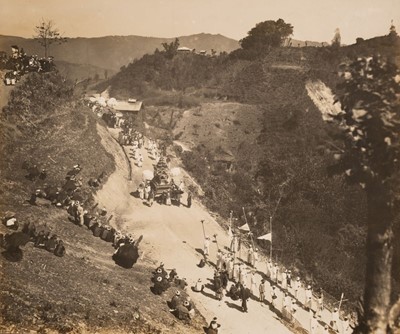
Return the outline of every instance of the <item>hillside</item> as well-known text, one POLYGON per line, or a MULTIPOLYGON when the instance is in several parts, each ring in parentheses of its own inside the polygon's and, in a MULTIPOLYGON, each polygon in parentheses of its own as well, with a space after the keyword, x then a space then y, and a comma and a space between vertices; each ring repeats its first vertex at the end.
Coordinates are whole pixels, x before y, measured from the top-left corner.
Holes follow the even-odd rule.
POLYGON ((77 81, 89 78, 95 79, 93 78, 105 79, 106 77, 110 77, 116 73, 116 70, 107 69, 87 64, 70 63, 63 61, 55 61, 56 66, 61 75, 62 75, 73 81, 77 80, 77 81))
MULTIPOLYGON (((334 163, 333 154, 342 144, 341 138, 334 127, 324 122, 320 111, 309 97, 306 86, 309 81, 319 80, 334 90, 338 77, 336 73, 339 63, 353 59, 358 55, 368 56, 378 53, 396 62, 400 59, 399 38, 385 36, 337 49, 327 47, 277 48, 256 59, 248 60, 241 52, 210 58, 193 55, 179 55, 167 60, 162 53, 148 55, 129 65, 101 87, 111 86, 112 96, 135 97, 155 105, 147 109, 147 122, 151 125, 164 128, 164 136, 186 149, 181 155, 183 164, 199 183, 205 193, 203 200, 209 208, 226 217, 231 209, 243 220, 240 208, 244 207, 256 217, 250 225, 258 235, 269 231, 267 222, 279 197, 279 185, 286 184, 286 189, 275 217, 276 259, 288 266, 307 272, 314 282, 338 298, 343 291, 353 302, 362 294, 364 281, 363 270, 365 263, 364 253, 366 229, 365 222, 366 200, 361 188, 347 185, 343 177, 331 176, 328 171, 334 163), (151 96, 158 96, 155 104, 151 96)), ((268 250, 268 243, 259 245, 268 250)))
MULTIPOLYGON (((68 42, 60 45, 51 45, 50 54, 54 56, 56 60, 79 64, 87 64, 106 69, 119 70, 121 66, 126 65, 134 60, 139 58, 148 53, 153 53, 156 48, 162 49, 162 42, 172 42, 175 38, 164 38, 133 36, 108 36, 96 38, 68 38, 68 42)), ((238 42, 221 35, 215 35, 202 33, 194 35, 178 37, 181 45, 198 50, 207 50, 209 53, 212 48, 219 53, 223 51, 229 52, 239 47, 238 42)), ((0 49, 9 53, 11 45, 17 45, 24 48, 27 53, 32 54, 43 55, 43 49, 35 40, 18 37, 0 35, 0 49)))
MULTIPOLYGON (((198 333, 205 324, 204 320, 199 314, 190 325, 179 321, 170 313, 166 301, 176 292, 172 289, 162 296, 154 295, 150 290, 152 271, 157 262, 148 257, 129 270, 117 266, 111 257, 115 250, 110 244, 99 238, 95 238, 90 230, 76 225, 66 211, 44 200, 34 205, 28 201, 36 189, 49 189, 66 184, 65 175, 78 162, 81 166, 82 187, 71 197, 82 202, 92 215, 97 215, 101 222, 105 223, 105 217, 98 216, 99 208, 106 207, 111 212, 106 220, 115 227, 125 222, 119 215, 132 201, 127 181, 128 169, 124 155, 118 145, 95 114, 72 95, 71 85, 55 72, 40 75, 36 73, 28 74, 8 95, 0 95, 9 101, 1 115, 1 163, 0 212, 2 217, 13 211, 20 225, 19 232, 25 222, 34 223, 37 229, 55 235, 64 242, 66 253, 63 257, 58 257, 40 247, 34 247, 32 241, 22 248, 22 259, 14 262, 8 259, 3 248, 0 260, 1 273, 0 280, 0 332, 24 334, 33 331, 51 333, 165 333, 172 327, 179 333, 198 333), (88 180, 105 172, 104 184, 110 174, 118 179, 118 191, 123 193, 115 207, 116 196, 121 193, 111 193, 112 199, 103 200, 110 196, 110 187, 116 187, 115 179, 95 190, 88 185, 88 180), (28 179, 27 170, 22 168, 25 161, 47 170, 47 178, 28 179)), ((0 229, 2 235, 13 232, 2 223, 0 229)), ((129 233, 134 233, 136 238, 137 228, 133 225, 128 227, 129 233)))

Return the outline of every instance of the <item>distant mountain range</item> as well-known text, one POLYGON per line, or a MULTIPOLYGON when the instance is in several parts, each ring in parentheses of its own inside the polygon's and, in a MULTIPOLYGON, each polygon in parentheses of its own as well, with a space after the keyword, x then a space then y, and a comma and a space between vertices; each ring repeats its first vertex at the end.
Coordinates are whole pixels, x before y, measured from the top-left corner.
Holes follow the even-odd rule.
MULTIPOLYGON (((174 41, 174 38, 164 38, 133 36, 105 36, 107 37, 89 38, 68 38, 68 42, 60 45, 51 45, 50 53, 57 60, 77 64, 86 64, 105 69, 117 71, 120 67, 129 63, 147 53, 153 53, 156 48, 163 49, 162 45, 163 41, 168 43, 174 41)), ((202 33, 194 35, 178 37, 180 42, 180 46, 185 46, 194 49, 198 51, 205 50, 209 52, 213 49, 218 53, 223 51, 230 52, 240 47, 238 41, 219 35, 202 33)), ((43 49, 38 42, 33 39, 0 35, 0 51, 6 51, 9 55, 11 51, 11 45, 17 45, 24 48, 25 52, 29 54, 36 54, 43 57, 43 49)))

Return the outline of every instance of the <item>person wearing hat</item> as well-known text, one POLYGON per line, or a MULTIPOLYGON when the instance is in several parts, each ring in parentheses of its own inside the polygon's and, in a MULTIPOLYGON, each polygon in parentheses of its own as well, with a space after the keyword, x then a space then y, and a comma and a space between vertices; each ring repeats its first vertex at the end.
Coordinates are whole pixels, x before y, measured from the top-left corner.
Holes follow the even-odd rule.
POLYGON ((222 270, 222 251, 219 249, 218 249, 216 257, 216 266, 218 270, 222 270))
POLYGON ((204 242, 204 244, 203 253, 206 259, 209 255, 210 240, 209 236, 206 236, 204 242))
POLYGON ((285 268, 282 273, 282 278, 281 285, 283 290, 287 290, 287 271, 285 268))
POLYGON ((298 305, 295 299, 292 299, 291 312, 292 317, 292 321, 296 320, 295 319, 298 308, 298 305))
POLYGON ((44 246, 46 250, 53 253, 54 252, 56 248, 58 243, 57 241, 57 237, 56 235, 52 235, 47 241, 46 239, 44 246))
POLYGON ((187 197, 187 208, 191 208, 192 202, 192 196, 191 192, 188 192, 187 197))
POLYGON ((201 278, 199 278, 195 285, 193 289, 196 292, 202 292, 204 288, 204 284, 203 286, 201 278))
POLYGON ((316 334, 318 329, 318 322, 317 317, 315 313, 311 312, 310 314, 312 315, 310 321, 310 328, 309 333, 312 334, 316 334))
POLYGON ((254 252, 253 247, 251 244, 248 251, 248 254, 247 261, 250 266, 253 266, 254 264, 254 252))
POLYGON ((252 295, 255 295, 257 290, 257 285, 255 273, 254 269, 251 273, 250 278, 250 291, 252 295))
POLYGON ((259 300, 263 305, 265 298, 265 281, 266 280, 262 279, 260 284, 259 285, 259 300))
POLYGON ((276 307, 277 294, 276 293, 276 286, 274 285, 272 285, 270 293, 271 293, 271 305, 274 310, 276 307))
POLYGON ((259 255, 258 252, 258 248, 255 248, 253 255, 254 259, 253 266, 256 270, 258 266, 259 255))
POLYGON ((352 332, 352 330, 350 326, 349 318, 346 316, 345 315, 343 322, 342 321, 343 334, 348 334, 352 332))
POLYGON ((189 296, 188 296, 184 302, 183 304, 187 309, 189 312, 189 318, 193 318, 195 313, 194 308, 194 306, 189 296))
POLYGON ((335 307, 331 315, 331 320, 330 324, 334 331, 337 332, 339 331, 338 327, 339 319, 339 312, 337 307, 335 307))
POLYGON ((66 251, 65 252, 65 247, 62 240, 58 240, 56 247, 54 251, 54 255, 59 256, 57 257, 62 257, 64 256, 66 251))
POLYGON ((322 288, 318 296, 317 303, 317 316, 321 318, 323 310, 324 310, 324 298, 322 288))
POLYGON ((288 270, 286 275, 287 287, 287 288, 291 287, 291 270, 288 270))
POLYGON ((81 206, 79 201, 76 201, 75 204, 74 213, 74 217, 75 221, 79 226, 83 226, 84 222, 84 210, 82 206, 81 206))
POLYGON ((312 289, 311 285, 308 285, 306 290, 305 291, 305 301, 304 305, 306 308, 311 309, 312 303, 312 289))
POLYGON ((298 298, 298 293, 301 286, 300 277, 297 277, 295 282, 294 283, 293 290, 294 288, 294 296, 297 300, 298 298))
POLYGON ((266 264, 266 274, 267 278, 271 278, 272 271, 273 265, 271 259, 268 259, 267 263, 266 264))
POLYGON ((210 323, 208 328, 207 329, 207 334, 218 334, 218 328, 222 327, 220 326, 222 325, 218 324, 217 319, 215 316, 212 321, 210 323))
POLYGON ((272 272, 271 278, 274 283, 277 284, 278 280, 278 274, 279 268, 277 263, 275 263, 273 267, 272 272))
POLYGON ((223 288, 222 283, 219 272, 216 272, 214 276, 214 287, 215 295, 217 300, 222 300, 223 294, 223 288))
POLYGON ((181 303, 181 299, 180 295, 181 295, 179 290, 176 290, 174 295, 171 299, 170 304, 170 309, 175 310, 177 306, 177 305, 181 303))
POLYGON ((249 298, 250 298, 250 292, 245 283, 241 287, 240 294, 240 298, 242 301, 241 308, 242 306, 242 311, 247 313, 248 311, 247 303, 249 298))

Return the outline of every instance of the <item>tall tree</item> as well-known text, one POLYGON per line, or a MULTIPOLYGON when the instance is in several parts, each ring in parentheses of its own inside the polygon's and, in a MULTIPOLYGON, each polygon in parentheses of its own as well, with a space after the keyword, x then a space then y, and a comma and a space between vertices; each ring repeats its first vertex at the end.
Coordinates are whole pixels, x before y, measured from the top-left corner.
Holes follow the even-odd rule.
POLYGON ((343 81, 339 84, 336 96, 341 105, 342 112, 333 117, 340 121, 340 126, 345 135, 345 150, 337 166, 339 171, 345 172, 351 182, 360 184, 365 189, 368 207, 367 216, 367 262, 363 314, 355 333, 386 334, 388 329, 391 289, 391 277, 393 250, 393 224, 399 213, 400 185, 400 98, 400 72, 396 66, 376 56, 369 58, 359 58, 349 65, 342 65, 342 70, 343 81))
POLYGON ((178 38, 175 38, 174 42, 169 43, 163 42, 162 45, 164 49, 165 55, 168 59, 172 59, 177 53, 180 43, 178 38))
POLYGON ((335 31, 334 36, 332 40, 332 45, 331 43, 332 47, 334 47, 339 48, 341 45, 341 36, 339 28, 336 28, 335 31))
POLYGON ((62 36, 62 35, 56 27, 52 20, 48 20, 42 19, 40 23, 35 28, 35 34, 33 37, 44 49, 45 56, 47 59, 49 53, 50 45, 55 43, 60 45, 68 40, 62 36))
POLYGON ((277 21, 270 20, 262 22, 256 24, 256 26, 249 31, 247 36, 241 40, 240 39, 240 44, 243 49, 253 49, 261 51, 274 47, 282 46, 285 42, 293 33, 293 26, 282 19, 278 19, 277 21))

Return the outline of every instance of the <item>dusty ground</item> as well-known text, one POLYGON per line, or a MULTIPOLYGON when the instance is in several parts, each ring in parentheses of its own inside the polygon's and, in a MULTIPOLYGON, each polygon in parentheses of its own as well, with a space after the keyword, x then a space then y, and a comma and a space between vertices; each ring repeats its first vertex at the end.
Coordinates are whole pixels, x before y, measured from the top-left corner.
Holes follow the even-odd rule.
MULTIPOLYGON (((221 301, 214 299, 214 293, 211 289, 210 279, 213 275, 214 268, 210 266, 201 269, 196 266, 202 257, 200 253, 203 246, 203 232, 200 220, 205 219, 204 227, 206 232, 210 237, 216 233, 219 247, 227 246, 229 241, 226 231, 217 223, 209 212, 199 203, 195 201, 190 209, 183 205, 179 207, 161 205, 155 202, 153 207, 148 207, 139 199, 128 194, 135 191, 141 180, 143 170, 147 169, 152 170, 155 162, 148 157, 146 149, 142 149, 142 153, 145 159, 142 169, 137 167, 134 160, 130 158, 133 170, 132 181, 128 180, 128 170, 124 164, 127 160, 115 141, 109 141, 104 145, 114 152, 119 167, 109 180, 97 197, 98 201, 112 211, 117 213, 120 217, 114 222, 117 226, 138 236, 144 236, 141 246, 142 263, 155 265, 162 260, 169 269, 176 268, 180 277, 185 277, 191 287, 200 277, 206 285, 206 289, 203 294, 197 294, 188 289, 189 294, 195 302, 199 310, 209 322, 216 315, 222 325, 220 333, 291 333, 286 323, 286 327, 275 312, 271 312, 267 304, 261 305, 258 301, 252 300, 249 304, 249 313, 241 313, 239 302, 235 302, 226 297, 221 301)), ((299 324, 308 329, 309 314, 304 310, 300 309, 297 316, 296 328, 299 324)), ((213 243, 211 247, 211 261, 215 260, 217 244, 213 243)), ((279 292, 277 307, 281 310, 283 293, 279 292)), ((300 300, 305 297, 303 289, 299 295, 300 300)), ((270 300, 270 291, 266 289, 267 300, 270 300)), ((265 266, 265 262, 261 262, 260 266, 261 272, 265 266)), ((328 319, 330 313, 326 312, 323 318, 328 319)), ((130 147, 124 147, 129 156, 130 147)), ((175 167, 173 161, 169 167, 175 167)), ((181 201, 186 204, 185 197, 181 201)), ((241 256, 245 258, 245 250, 241 256)), ((260 274, 257 280, 261 280, 260 274)), ((113 130, 115 136, 117 132, 113 130)))

